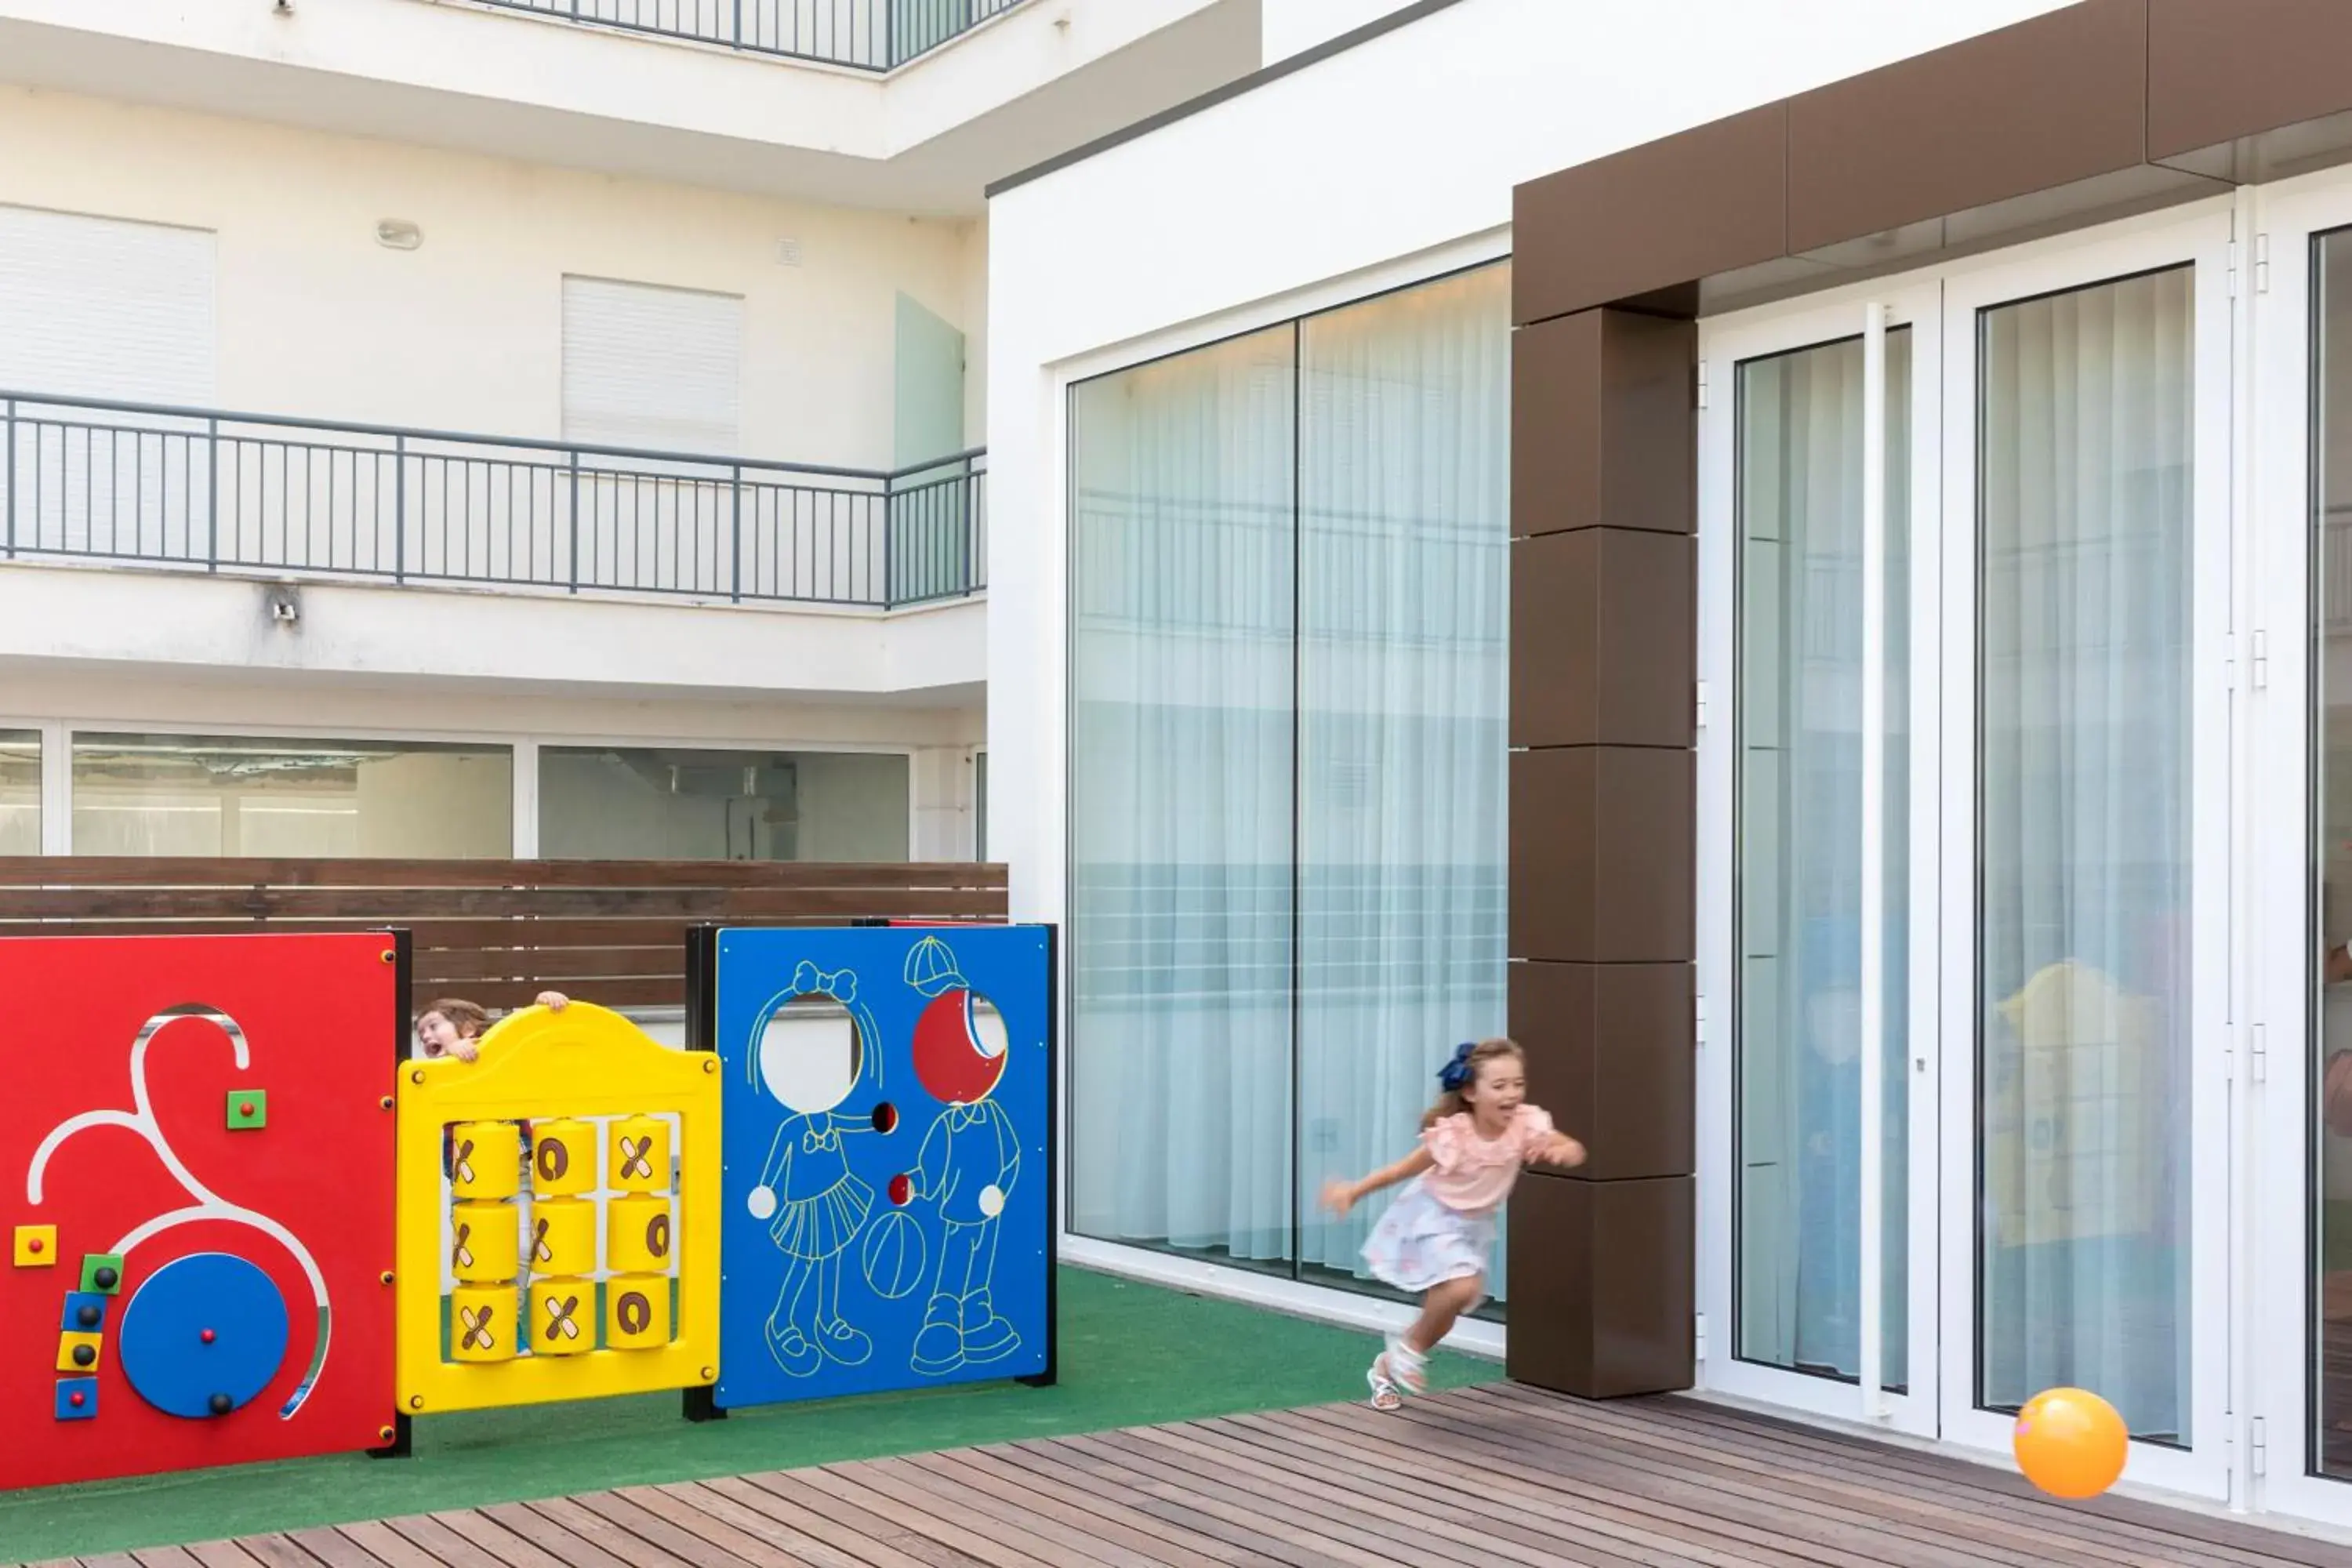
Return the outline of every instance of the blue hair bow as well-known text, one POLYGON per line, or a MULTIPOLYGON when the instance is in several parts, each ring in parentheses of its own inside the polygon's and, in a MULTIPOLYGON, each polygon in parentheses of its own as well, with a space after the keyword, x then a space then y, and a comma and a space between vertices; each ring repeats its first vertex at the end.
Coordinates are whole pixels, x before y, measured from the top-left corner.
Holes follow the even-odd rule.
POLYGON ((1470 1085, 1474 1075, 1470 1063, 1474 1044, 1465 1042, 1459 1045, 1437 1076, 1442 1088, 1448 1092, 1458 1092, 1470 1085))

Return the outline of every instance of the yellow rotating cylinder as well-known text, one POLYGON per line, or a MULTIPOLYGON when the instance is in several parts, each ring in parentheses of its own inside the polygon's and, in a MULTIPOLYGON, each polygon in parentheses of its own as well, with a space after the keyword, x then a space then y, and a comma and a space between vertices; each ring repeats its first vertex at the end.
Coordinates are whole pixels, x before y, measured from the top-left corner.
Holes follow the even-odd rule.
POLYGON ((608 1184, 617 1191, 639 1193, 665 1193, 669 1190, 671 1172, 670 1131, 667 1122, 650 1116, 632 1116, 611 1124, 607 1159, 608 1184))
POLYGON ((558 1119, 536 1124, 532 1153, 531 1191, 536 1197, 573 1196, 594 1190, 598 1184, 596 1131, 589 1122, 570 1119, 558 1119))
POLYGON ((674 1223, 670 1202, 667 1197, 637 1194, 611 1199, 605 1252, 609 1267, 617 1273, 646 1274, 667 1272, 675 1250, 674 1223))
POLYGON ((450 1184, 453 1194, 460 1201, 494 1201, 513 1196, 518 1191, 522 1152, 520 1128, 510 1121, 458 1122, 449 1130, 450 1184))

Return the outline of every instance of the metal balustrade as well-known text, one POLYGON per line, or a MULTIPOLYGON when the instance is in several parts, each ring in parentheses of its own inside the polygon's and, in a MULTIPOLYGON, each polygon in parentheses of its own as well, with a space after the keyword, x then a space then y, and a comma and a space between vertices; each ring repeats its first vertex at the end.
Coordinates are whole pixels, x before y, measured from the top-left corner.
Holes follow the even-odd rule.
POLYGON ((478 4, 557 20, 717 45, 739 50, 883 72, 903 66, 1026 0, 477 0, 478 4))
POLYGON ((985 584, 985 453, 979 448, 899 471, 869 470, 0 393, 0 551, 8 559, 83 559, 247 574, 890 608, 968 595, 985 584))

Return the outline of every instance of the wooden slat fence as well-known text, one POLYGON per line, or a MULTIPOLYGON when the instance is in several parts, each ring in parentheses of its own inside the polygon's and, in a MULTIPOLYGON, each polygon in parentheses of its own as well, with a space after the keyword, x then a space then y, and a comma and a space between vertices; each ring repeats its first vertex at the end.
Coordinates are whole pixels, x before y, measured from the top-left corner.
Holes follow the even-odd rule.
POLYGON ((1001 921, 1007 910, 1003 866, 950 863, 850 865, 750 862, 330 859, 0 857, 0 934, 202 934, 406 928, 414 933, 414 999, 459 994, 498 1010, 522 1005, 547 987, 614 1007, 677 1006, 684 1003, 684 934, 690 925, 720 921, 760 925, 840 924, 862 918, 1001 921))

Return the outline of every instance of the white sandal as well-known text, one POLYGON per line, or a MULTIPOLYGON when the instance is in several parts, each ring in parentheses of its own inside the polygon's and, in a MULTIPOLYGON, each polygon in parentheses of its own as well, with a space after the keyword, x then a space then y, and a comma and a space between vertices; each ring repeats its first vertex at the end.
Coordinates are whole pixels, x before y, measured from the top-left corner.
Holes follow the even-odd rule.
POLYGON ((1400 1336, 1390 1338, 1386 1342, 1386 1352, 1382 1359, 1388 1374, 1409 1394, 1418 1396, 1427 1393, 1426 1356, 1410 1348, 1400 1336))
POLYGON ((1388 1360, 1385 1354, 1376 1358, 1367 1373, 1371 1408, 1383 1413, 1394 1413, 1402 1409, 1402 1396, 1397 1386, 1387 1374, 1388 1360))

